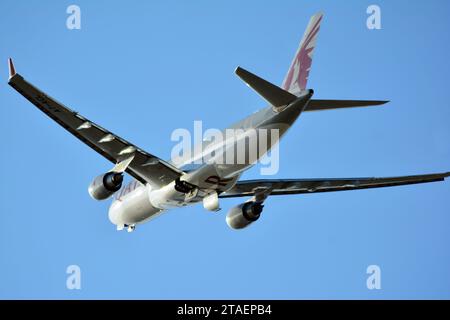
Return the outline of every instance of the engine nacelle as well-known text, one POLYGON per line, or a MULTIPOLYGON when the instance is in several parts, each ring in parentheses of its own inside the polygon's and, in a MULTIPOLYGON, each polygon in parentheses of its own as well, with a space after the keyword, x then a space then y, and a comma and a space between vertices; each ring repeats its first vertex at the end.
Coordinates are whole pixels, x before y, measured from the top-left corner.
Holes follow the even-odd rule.
POLYGON ((91 197, 96 200, 104 200, 108 198, 121 188, 123 179, 123 174, 115 172, 109 172, 99 176, 94 179, 89 186, 88 191, 91 197))
POLYGON ((264 206, 260 202, 256 202, 250 201, 251 202, 246 202, 237 206, 232 208, 227 214, 226 221, 229 227, 233 229, 241 229, 246 227, 257 220, 258 220, 262 211, 264 206))

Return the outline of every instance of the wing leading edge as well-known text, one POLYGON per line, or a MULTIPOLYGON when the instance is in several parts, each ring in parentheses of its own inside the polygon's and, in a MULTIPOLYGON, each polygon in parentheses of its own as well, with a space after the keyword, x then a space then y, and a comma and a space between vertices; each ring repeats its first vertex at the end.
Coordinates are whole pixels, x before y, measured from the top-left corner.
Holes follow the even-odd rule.
POLYGON ((376 178, 352 178, 320 179, 267 179, 240 181, 232 188, 226 192, 222 193, 219 197, 224 198, 254 196, 262 192, 268 195, 281 195, 326 192, 352 190, 386 187, 415 184, 441 181, 450 176, 450 172, 440 173, 420 175, 394 177, 376 178))
POLYGON ((169 183, 181 176, 183 172, 174 166, 143 150, 125 140, 82 116, 76 112, 68 108, 32 85, 16 72, 11 58, 9 64, 10 75, 8 83, 17 91, 44 113, 80 140, 97 152, 113 163, 116 164, 133 157, 133 159, 125 171, 144 184, 148 183, 154 187, 160 187, 169 183))

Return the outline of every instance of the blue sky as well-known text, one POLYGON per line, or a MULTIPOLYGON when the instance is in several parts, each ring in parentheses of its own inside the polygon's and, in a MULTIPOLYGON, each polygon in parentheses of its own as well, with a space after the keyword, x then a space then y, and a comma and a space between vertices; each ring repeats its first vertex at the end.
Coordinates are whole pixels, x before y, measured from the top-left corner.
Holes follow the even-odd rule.
MULTIPOLYGON (((391 99, 385 107, 322 112, 302 115, 280 144, 280 178, 387 176, 450 171, 449 48, 449 1, 159 1, 0 1, 1 29, 0 58, 4 82, 0 87, 0 131, 2 142, 0 197, 0 298, 124 298, 128 299, 213 298, 297 299, 308 298, 368 299, 393 298, 450 298, 450 182, 348 192, 276 197, 268 199, 262 218, 249 228, 236 233, 225 225, 226 211, 243 199, 224 200, 221 213, 209 213, 199 206, 175 210, 137 228, 135 233, 117 232, 106 216, 109 202, 95 202, 88 196, 87 187, 93 177, 110 169, 110 163, 65 132, 7 85, 7 57, 14 57, 18 72, 49 94, 94 121, 162 158, 169 158, 173 144, 169 134, 176 128, 192 128, 194 120, 203 120, 204 127, 223 128, 265 105, 263 101, 232 73, 238 64, 273 82, 282 81, 310 16, 319 10, 325 13, 309 81, 317 99, 391 99), (382 30, 366 29, 366 8, 374 3, 381 7, 382 30), (81 6, 81 30, 66 29, 66 9, 71 3, 81 6), (66 267, 73 264, 80 265, 82 290, 66 289, 66 267), (366 267, 373 264, 380 265, 382 290, 366 289, 366 267)), ((244 175, 246 179, 260 177, 256 167, 244 175)))

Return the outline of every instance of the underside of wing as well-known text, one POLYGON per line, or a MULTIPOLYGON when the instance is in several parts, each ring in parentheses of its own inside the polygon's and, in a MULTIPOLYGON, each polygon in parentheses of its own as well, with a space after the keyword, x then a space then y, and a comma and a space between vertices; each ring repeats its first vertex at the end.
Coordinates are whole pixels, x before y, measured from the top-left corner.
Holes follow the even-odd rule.
POLYGON ((447 177, 450 176, 450 172, 442 173, 420 175, 379 178, 352 178, 320 179, 268 179, 240 181, 234 187, 218 196, 224 198, 253 196, 259 193, 264 193, 268 195, 281 195, 326 192, 352 190, 386 187, 414 184, 442 181, 447 177))
POLYGON ((126 169, 126 172, 144 184, 148 183, 153 186, 158 187, 168 184, 183 174, 183 172, 167 162, 141 149, 109 131, 82 116, 76 112, 66 107, 29 83, 23 77, 16 73, 11 60, 10 63, 10 73, 9 84, 39 109, 84 143, 113 163, 117 164, 131 157, 134 157, 126 169))

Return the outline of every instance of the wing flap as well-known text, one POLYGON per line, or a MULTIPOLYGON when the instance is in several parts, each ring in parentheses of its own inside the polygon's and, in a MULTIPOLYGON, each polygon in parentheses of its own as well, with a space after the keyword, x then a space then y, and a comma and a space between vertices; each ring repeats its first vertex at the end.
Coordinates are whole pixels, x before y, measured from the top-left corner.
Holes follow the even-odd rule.
POLYGON ((222 198, 240 197, 253 196, 263 190, 268 191, 270 195, 279 195, 298 194, 324 192, 341 191, 375 188, 395 186, 443 181, 445 178, 450 176, 450 172, 440 173, 420 175, 379 178, 361 178, 315 179, 276 179, 256 180, 240 181, 232 188, 218 196, 222 198))

